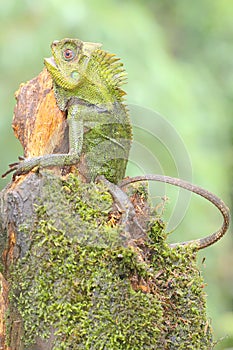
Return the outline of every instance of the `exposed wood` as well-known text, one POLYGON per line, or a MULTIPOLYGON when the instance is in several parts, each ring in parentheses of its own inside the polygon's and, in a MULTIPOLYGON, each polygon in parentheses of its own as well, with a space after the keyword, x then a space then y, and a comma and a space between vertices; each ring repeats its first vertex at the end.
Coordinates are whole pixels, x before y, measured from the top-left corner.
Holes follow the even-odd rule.
POLYGON ((25 157, 32 157, 52 153, 67 152, 68 148, 67 137, 67 131, 65 114, 58 109, 52 87, 52 81, 50 75, 45 68, 37 77, 21 85, 16 94, 17 103, 14 112, 14 117, 12 125, 15 134, 23 146, 25 157))

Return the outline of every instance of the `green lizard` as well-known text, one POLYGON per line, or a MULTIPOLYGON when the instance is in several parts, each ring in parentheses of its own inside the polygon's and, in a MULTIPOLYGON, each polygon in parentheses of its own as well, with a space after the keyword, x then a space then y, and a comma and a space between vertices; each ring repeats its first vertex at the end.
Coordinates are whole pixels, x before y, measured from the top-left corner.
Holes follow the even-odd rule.
POLYGON ((53 57, 45 60, 45 65, 53 78, 55 95, 58 107, 63 111, 67 111, 67 118, 69 125, 69 154, 50 154, 28 159, 20 158, 20 162, 12 164, 3 177, 14 170, 14 176, 26 173, 36 167, 65 166, 78 164, 81 157, 84 164, 84 177, 89 181, 101 181, 105 183, 122 213, 122 220, 126 231, 130 232, 134 227, 129 225, 136 225, 143 234, 146 234, 137 222, 133 205, 125 193, 121 188, 132 182, 146 180, 151 180, 165 182, 178 186, 193 192, 207 199, 217 207, 223 216, 224 222, 222 226, 216 233, 201 239, 183 242, 177 244, 185 244, 195 243, 198 249, 202 249, 214 243, 224 235, 229 225, 229 210, 223 202, 213 194, 199 187, 179 179, 158 175, 149 175, 123 180, 127 163, 132 137, 131 124, 123 98, 125 93, 120 87, 125 81, 125 73, 121 62, 114 55, 101 50, 101 44, 85 42, 77 39, 65 39, 51 43, 53 57))
POLYGON ((21 162, 12 164, 11 168, 5 175, 9 172, 14 171, 14 176, 19 174, 26 173, 36 167, 63 166, 75 165, 79 162, 81 155, 84 166, 84 176, 89 181, 93 181, 97 175, 104 175, 110 182, 117 183, 124 177, 132 138, 131 125, 124 101, 125 92, 120 87, 125 82, 126 74, 122 64, 116 56, 100 49, 102 44, 85 42, 77 39, 64 39, 60 41, 54 41, 51 45, 53 56, 44 60, 45 65, 52 77, 54 85, 54 91, 58 107, 63 111, 67 111, 67 118, 69 126, 69 154, 50 154, 23 160, 21 162))

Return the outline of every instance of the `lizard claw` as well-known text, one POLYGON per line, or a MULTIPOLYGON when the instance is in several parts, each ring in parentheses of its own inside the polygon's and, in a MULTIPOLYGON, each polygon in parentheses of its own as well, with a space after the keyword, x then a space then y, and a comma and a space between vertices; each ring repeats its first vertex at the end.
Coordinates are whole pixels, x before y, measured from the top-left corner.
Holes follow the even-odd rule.
POLYGON ((1 175, 2 178, 6 177, 9 173, 16 171, 17 171, 19 163, 20 162, 17 162, 9 164, 10 169, 8 169, 5 173, 1 175))

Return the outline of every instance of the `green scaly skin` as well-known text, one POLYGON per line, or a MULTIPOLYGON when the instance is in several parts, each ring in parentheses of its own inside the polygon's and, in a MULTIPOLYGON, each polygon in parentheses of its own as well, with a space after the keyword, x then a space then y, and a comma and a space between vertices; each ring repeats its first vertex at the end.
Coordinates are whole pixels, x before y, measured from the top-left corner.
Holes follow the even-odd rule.
POLYGON ((93 181, 97 175, 104 175, 110 182, 117 183, 124 178, 132 136, 131 125, 123 99, 125 93, 120 87, 125 81, 126 76, 121 62, 114 55, 100 49, 101 44, 85 42, 77 39, 64 39, 60 41, 54 41, 51 46, 53 57, 44 60, 45 65, 53 79, 55 95, 58 107, 63 111, 67 111, 67 118, 69 126, 69 154, 51 154, 23 160, 18 163, 12 164, 10 169, 5 175, 14 170, 14 176, 26 173, 36 167, 67 166, 78 164, 81 156, 85 165, 84 176, 89 181, 93 181))

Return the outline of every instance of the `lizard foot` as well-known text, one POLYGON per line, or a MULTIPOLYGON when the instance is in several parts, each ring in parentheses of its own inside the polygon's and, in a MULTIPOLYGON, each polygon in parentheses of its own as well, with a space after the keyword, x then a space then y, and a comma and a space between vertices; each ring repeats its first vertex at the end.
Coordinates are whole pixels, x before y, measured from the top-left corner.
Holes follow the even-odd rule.
POLYGON ((30 171, 35 168, 43 167, 60 166, 67 166, 74 165, 78 162, 79 158, 79 156, 75 154, 46 154, 48 155, 44 155, 32 158, 24 159, 23 157, 19 157, 20 162, 13 163, 9 165, 10 169, 1 176, 4 177, 10 173, 13 172, 13 179, 18 175, 24 174, 29 172, 30 171))
POLYGON ((21 156, 19 156, 19 162, 17 162, 9 164, 10 169, 8 170, 3 174, 2 173, 2 178, 6 177, 9 173, 13 172, 13 178, 14 180, 17 175, 25 174, 32 170, 34 168, 40 166, 40 159, 43 157, 38 157, 27 159, 21 156))
POLYGON ((96 180, 97 184, 98 182, 102 182, 105 184, 122 214, 121 222, 125 228, 125 233, 127 237, 125 237, 129 240, 136 240, 140 238, 141 237, 146 235, 145 231, 142 227, 137 220, 136 216, 135 209, 128 196, 123 190, 116 185, 107 180, 104 176, 100 175, 102 176, 97 176, 96 180))

